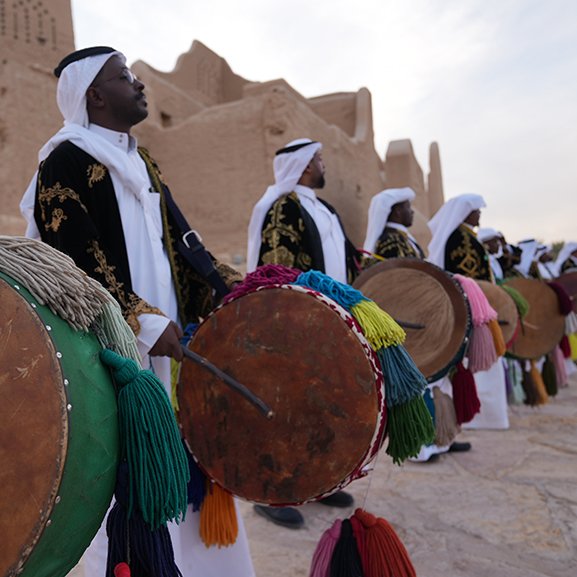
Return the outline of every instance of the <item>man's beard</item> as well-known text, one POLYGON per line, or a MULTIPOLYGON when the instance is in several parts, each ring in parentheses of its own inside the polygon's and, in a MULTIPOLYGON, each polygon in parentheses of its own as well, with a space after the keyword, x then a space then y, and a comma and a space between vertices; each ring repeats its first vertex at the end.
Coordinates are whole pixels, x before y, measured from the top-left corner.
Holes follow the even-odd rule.
POLYGON ((318 178, 313 188, 320 189, 324 188, 325 184, 325 179, 324 175, 321 174, 318 178))

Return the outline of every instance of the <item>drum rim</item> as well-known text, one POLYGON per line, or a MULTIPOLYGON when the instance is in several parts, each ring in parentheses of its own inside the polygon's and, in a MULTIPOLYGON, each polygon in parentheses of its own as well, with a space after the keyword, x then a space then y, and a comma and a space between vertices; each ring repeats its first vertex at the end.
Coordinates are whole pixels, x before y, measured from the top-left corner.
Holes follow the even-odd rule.
POLYGON ((459 347, 452 347, 456 350, 450 361, 435 371, 427 374, 419 367, 429 383, 435 382, 448 374, 454 366, 461 362, 466 352, 472 329, 472 318, 468 299, 461 285, 454 279, 452 274, 436 265, 425 260, 416 258, 398 258, 386 259, 377 263, 362 271, 353 283, 353 286, 362 292, 363 284, 379 273, 387 270, 404 269, 415 270, 425 274, 429 274, 443 286, 448 288, 454 295, 458 294, 461 298, 457 300, 451 299, 452 303, 459 302, 458 314, 455 310, 455 316, 463 329, 458 340, 452 335, 452 341, 460 342, 459 347))

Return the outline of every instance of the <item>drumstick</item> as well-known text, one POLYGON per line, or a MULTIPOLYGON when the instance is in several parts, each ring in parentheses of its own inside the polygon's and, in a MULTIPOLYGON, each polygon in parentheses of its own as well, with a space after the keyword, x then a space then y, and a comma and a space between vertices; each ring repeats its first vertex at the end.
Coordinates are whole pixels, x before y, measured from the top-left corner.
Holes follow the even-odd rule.
POLYGON ((265 416, 270 420, 274 415, 272 409, 263 401, 245 386, 237 381, 232 377, 217 367, 205 358, 198 354, 188 349, 186 346, 182 345, 183 354, 188 358, 207 369, 222 380, 234 390, 241 394, 250 402, 265 416))
POLYGON ((414 329, 425 329, 426 325, 419 323, 414 323, 395 319, 396 323, 403 328, 414 329))

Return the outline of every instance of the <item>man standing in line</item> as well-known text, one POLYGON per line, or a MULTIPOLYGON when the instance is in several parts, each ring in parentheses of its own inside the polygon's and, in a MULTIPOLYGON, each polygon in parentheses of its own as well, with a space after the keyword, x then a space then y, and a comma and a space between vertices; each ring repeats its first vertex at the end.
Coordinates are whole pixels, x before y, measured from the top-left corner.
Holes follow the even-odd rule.
MULTIPOLYGON (((314 189, 323 189, 325 182, 325 169, 321 154, 322 144, 305 138, 292 141, 276 152, 273 164, 275 183, 269 187, 253 209, 248 231, 247 272, 252 272, 259 266, 266 264, 277 264, 300 269, 305 272, 312 269, 320 271, 343 283, 351 283, 357 274, 360 255, 346 235, 339 217, 334 208, 316 195, 314 189)), ((305 520, 297 509, 290 507, 270 507, 255 505, 255 511, 275 523, 290 528, 301 528, 305 520)), ((350 507, 353 503, 353 497, 342 490, 318 502, 326 505, 338 507, 350 507)))
MULTIPOLYGON (((183 242, 179 234, 178 210, 156 164, 144 149, 138 149, 130 129, 148 116, 144 86, 127 67, 125 57, 110 47, 93 47, 74 52, 63 59, 55 70, 58 81, 57 100, 64 119, 64 127, 47 142, 39 153, 40 166, 23 198, 21 209, 28 222, 27 235, 39 238, 72 257, 78 266, 108 289, 120 304, 125 318, 135 333, 144 367, 153 369, 170 394, 170 357, 181 361, 181 327, 208 313, 213 307, 213 286, 219 286, 214 274, 228 286, 241 279, 240 275, 205 252, 211 271, 197 272, 186 259, 182 244, 195 242, 189 235, 183 242)), ((253 577, 254 573, 243 524, 239 519, 239 534, 235 544, 225 549, 208 548, 201 542, 198 531, 199 515, 190 508, 183 523, 169 525, 176 563, 184 577, 229 575, 253 577)), ((86 577, 103 577, 106 569, 106 538, 102 527, 85 555, 84 568, 86 577)))
POLYGON ((413 258, 424 259, 424 252, 408 229, 412 226, 414 214, 411 203, 415 198, 415 193, 410 187, 395 189, 386 189, 375 195, 371 200, 368 215, 367 232, 363 250, 384 258, 413 258))

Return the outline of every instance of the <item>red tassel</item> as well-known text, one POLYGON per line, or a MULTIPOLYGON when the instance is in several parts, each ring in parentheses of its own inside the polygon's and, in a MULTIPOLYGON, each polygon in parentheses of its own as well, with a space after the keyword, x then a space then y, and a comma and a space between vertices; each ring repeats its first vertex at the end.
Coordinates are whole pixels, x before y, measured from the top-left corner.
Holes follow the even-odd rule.
POLYGON ((117 564, 114 569, 114 577, 131 577, 131 572, 129 567, 127 563, 122 562, 117 564))
POLYGON ((559 345, 563 354, 564 358, 571 358, 571 347, 570 342, 567 335, 564 335, 561 340, 559 345))
POLYGON ((559 312, 564 316, 569 315, 573 310, 573 304, 571 296, 568 293, 564 286, 558 283, 554 282, 547 282, 548 286, 552 288, 555 292, 557 296, 559 305, 559 312))
POLYGON ((453 398, 458 425, 465 423, 470 422, 480 410, 481 404, 477 394, 476 386, 473 375, 469 370, 464 367, 462 363, 458 363, 456 371, 451 380, 453 391, 453 398))
POLYGON ((391 525, 385 519, 377 517, 361 509, 357 509, 351 518, 351 522, 358 549, 360 554, 364 577, 416 577, 416 573, 406 549, 391 525))

